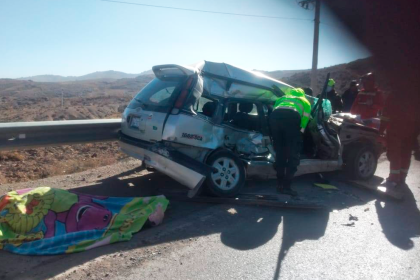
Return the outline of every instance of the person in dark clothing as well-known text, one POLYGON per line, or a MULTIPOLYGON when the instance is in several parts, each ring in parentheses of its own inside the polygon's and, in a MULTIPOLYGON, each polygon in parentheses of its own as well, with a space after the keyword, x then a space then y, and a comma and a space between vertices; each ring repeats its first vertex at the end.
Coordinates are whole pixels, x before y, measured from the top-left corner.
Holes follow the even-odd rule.
POLYGON ((308 87, 307 88, 303 88, 304 91, 306 95, 313 96, 313 92, 312 88, 308 87))
POLYGON ((356 80, 352 80, 354 81, 351 81, 350 86, 344 93, 342 96, 343 104, 343 112, 350 112, 352 106, 359 92, 358 87, 356 80))
POLYGON ((281 192, 286 194, 297 195, 291 188, 291 179, 297 171, 297 167, 300 163, 300 152, 302 145, 302 138, 300 132, 301 117, 297 111, 291 110, 274 110, 270 116, 270 125, 273 138, 274 150, 276 151, 275 166, 279 185, 284 183, 285 178, 287 178, 286 186, 278 186, 281 192))
POLYGON ((302 135, 309 121, 311 109, 310 103, 305 97, 303 89, 292 89, 286 92, 284 96, 279 98, 275 103, 273 112, 271 113, 269 121, 271 133, 273 140, 273 146, 276 154, 274 167, 277 174, 278 186, 278 190, 282 193, 296 196, 297 194, 291 187, 292 179, 300 163, 300 153, 302 142, 302 135))
MULTIPOLYGON (((341 98, 335 90, 334 85, 335 87, 335 82, 333 79, 329 79, 328 83, 327 90, 326 98, 331 102, 332 110, 333 113, 341 112, 343 109, 343 102, 341 98)), ((319 98, 320 96, 321 95, 316 96, 319 98)))

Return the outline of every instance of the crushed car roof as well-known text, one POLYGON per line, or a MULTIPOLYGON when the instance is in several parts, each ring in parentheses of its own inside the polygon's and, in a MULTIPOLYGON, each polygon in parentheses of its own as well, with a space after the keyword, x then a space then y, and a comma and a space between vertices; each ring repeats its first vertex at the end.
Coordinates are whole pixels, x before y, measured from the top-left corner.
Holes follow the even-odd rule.
POLYGON ((219 63, 207 61, 203 61, 195 65, 195 68, 200 71, 204 81, 204 88, 209 94, 224 97, 251 99, 263 99, 272 101, 283 95, 285 90, 293 87, 285 83, 267 76, 259 72, 246 70, 226 63, 219 63))
POLYGON ((198 72, 200 77, 198 85, 200 89, 199 91, 205 95, 211 95, 224 98, 238 98, 250 100, 257 100, 274 101, 279 97, 283 95, 286 90, 293 87, 285 83, 267 76, 259 72, 246 70, 229 64, 206 61, 202 61, 194 65, 184 66, 174 64, 156 65, 152 69, 158 79, 179 79, 179 77, 192 75, 198 72))

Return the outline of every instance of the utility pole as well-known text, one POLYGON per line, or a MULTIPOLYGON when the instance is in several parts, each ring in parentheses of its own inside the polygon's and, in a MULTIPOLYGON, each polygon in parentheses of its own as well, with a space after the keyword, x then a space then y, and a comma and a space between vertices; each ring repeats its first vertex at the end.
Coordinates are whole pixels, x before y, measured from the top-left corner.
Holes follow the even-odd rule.
POLYGON ((313 52, 311 76, 311 87, 315 95, 315 92, 316 94, 318 89, 317 76, 318 53, 319 37, 319 32, 320 16, 321 0, 303 0, 298 2, 299 5, 303 8, 307 10, 314 6, 315 6, 314 30, 313 52))
POLYGON ((312 87, 314 93, 316 93, 318 89, 317 69, 318 59, 318 53, 319 37, 319 33, 320 15, 321 1, 319 0, 315 0, 315 12, 314 27, 314 31, 313 52, 312 64, 311 77, 311 89, 312 87))
POLYGON ((61 89, 61 107, 63 110, 64 106, 64 96, 63 89, 61 89))

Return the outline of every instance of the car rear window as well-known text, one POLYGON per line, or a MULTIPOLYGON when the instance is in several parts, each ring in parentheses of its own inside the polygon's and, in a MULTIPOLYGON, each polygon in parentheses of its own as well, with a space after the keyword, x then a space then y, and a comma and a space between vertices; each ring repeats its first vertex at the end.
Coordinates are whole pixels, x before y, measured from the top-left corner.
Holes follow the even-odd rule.
POLYGON ((131 109, 134 109, 138 107, 141 107, 146 110, 153 110, 169 108, 173 103, 176 97, 176 93, 178 86, 181 83, 178 81, 163 81, 158 79, 154 79, 139 92, 130 103, 128 107, 131 109))

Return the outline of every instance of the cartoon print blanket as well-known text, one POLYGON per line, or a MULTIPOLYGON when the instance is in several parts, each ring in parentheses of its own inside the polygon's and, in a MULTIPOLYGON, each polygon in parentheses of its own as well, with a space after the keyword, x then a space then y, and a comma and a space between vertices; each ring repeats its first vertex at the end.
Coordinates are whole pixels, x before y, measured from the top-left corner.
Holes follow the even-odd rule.
POLYGON ((131 240, 132 234, 139 231, 147 221, 156 226, 161 223, 169 201, 164 196, 146 197, 109 197, 93 196, 64 190, 45 187, 34 188, 9 192, 0 198, 0 248, 15 253, 29 255, 47 255, 78 252, 117 242, 131 240))

